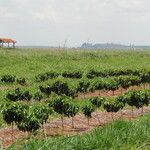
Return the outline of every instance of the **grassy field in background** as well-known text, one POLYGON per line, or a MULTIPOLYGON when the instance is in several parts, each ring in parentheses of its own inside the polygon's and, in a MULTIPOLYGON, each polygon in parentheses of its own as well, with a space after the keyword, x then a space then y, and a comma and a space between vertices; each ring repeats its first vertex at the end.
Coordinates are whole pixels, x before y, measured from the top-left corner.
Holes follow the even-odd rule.
MULTIPOLYGON (((60 73, 64 71, 72 70, 81 71, 85 73, 92 69, 100 70, 119 69, 142 69, 146 68, 146 69, 150 70, 150 51, 131 51, 99 50, 72 50, 70 49, 68 50, 44 49, 0 49, 0 76, 7 74, 14 75, 18 77, 23 77, 27 80, 28 86, 22 88, 28 89, 33 93, 39 88, 39 83, 35 83, 35 76, 41 73, 44 73, 50 71, 54 71, 60 73)), ((17 83, 9 84, 5 84, 0 81, 0 86, 18 87, 17 83)), ((78 81, 77 80, 71 79, 62 79, 74 84, 78 81)), ((2 98, 6 90, 2 90, 4 91, 0 91, 0 98, 2 98)), ((53 80, 49 80, 45 82, 45 84, 55 81, 53 80)))
MULTIPOLYGON (((0 49, 0 76, 7 74, 14 75, 18 77, 25 77, 29 86, 25 88, 30 88, 30 90, 35 91, 36 87, 40 86, 39 85, 38 83, 35 83, 35 76, 41 73, 44 73, 50 71, 54 71, 60 73, 64 71, 70 71, 72 70, 81 71, 85 73, 90 70, 93 69, 99 70, 120 69, 145 69, 143 68, 150 70, 150 51, 115 51, 105 50, 107 51, 101 50, 64 50, 44 49, 0 49)), ((9 85, 7 84, 6 86, 14 86, 18 87, 18 85, 14 83, 9 85)), ((5 84, 0 81, 0 86, 5 86, 5 84)), ((74 83, 78 80, 73 80, 73 84, 74 83)), ((51 80, 45 82, 45 83, 53 81, 51 80)), ((66 80, 70 80, 71 82, 71 79, 63 79, 66 80)), ((1 96, 1 91, 0 94, 1 96)))
POLYGON ((46 141, 43 141, 31 139, 26 142, 26 144, 23 144, 25 142, 23 141, 19 141, 7 149, 10 150, 16 150, 16 145, 18 145, 18 143, 21 143, 24 145, 20 150, 72 150, 148 150, 150 147, 150 115, 146 115, 148 116, 141 117, 136 120, 132 121, 117 121, 111 124, 100 127, 87 134, 79 135, 71 137, 63 137, 50 138, 46 141))
POLYGON ((118 69, 122 68, 126 69, 134 69, 138 68, 139 69, 143 68, 150 69, 149 60, 150 62, 150 51, 107 51, 101 50, 97 51, 93 50, 56 50, 44 49, 40 50, 36 49, 8 49, 10 50, 4 49, 0 49, 0 75, 7 74, 12 74, 28 78, 29 80, 33 80, 35 75, 39 74, 40 73, 53 70, 59 72, 61 72, 65 70, 78 70, 86 72, 87 71, 94 68, 95 69, 99 70, 112 69, 118 69))

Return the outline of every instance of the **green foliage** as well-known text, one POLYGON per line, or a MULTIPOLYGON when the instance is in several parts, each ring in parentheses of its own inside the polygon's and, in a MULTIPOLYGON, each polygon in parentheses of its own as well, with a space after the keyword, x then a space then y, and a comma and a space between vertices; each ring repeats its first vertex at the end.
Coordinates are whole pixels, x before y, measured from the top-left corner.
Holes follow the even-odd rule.
POLYGON ((17 103, 7 103, 3 106, 2 115, 3 113, 3 118, 7 124, 10 124, 14 122, 16 123, 20 123, 27 114, 28 106, 23 104, 17 103))
POLYGON ((17 83, 19 83, 21 85, 25 85, 26 83, 26 79, 24 78, 17 78, 17 83))
POLYGON ((115 78, 116 82, 118 82, 119 86, 126 89, 130 87, 131 86, 139 85, 141 82, 141 78, 138 76, 134 76, 130 75, 132 76, 120 76, 117 78, 115 78))
POLYGON ((92 105, 89 104, 85 105, 82 109, 83 113, 87 118, 91 118, 92 116, 92 112, 94 112, 94 109, 92 105))
POLYGON ((41 92, 39 91, 35 93, 34 92, 33 98, 34 100, 41 101, 43 98, 43 96, 41 92))
POLYGON ((104 101, 103 105, 104 109, 108 112, 117 112, 124 107, 124 104, 121 102, 117 101, 114 99, 108 99, 104 101))
POLYGON ((104 77, 119 76, 127 76, 125 75, 132 76, 132 75, 139 76, 141 71, 141 70, 122 69, 105 70, 98 71, 98 70, 91 69, 87 74, 86 73, 87 78, 91 79, 97 77, 104 77))
POLYGON ((69 90, 70 90, 68 85, 67 82, 61 81, 56 81, 52 86, 52 88, 53 92, 54 92, 59 95, 64 95, 62 94, 68 95, 69 94, 69 90))
POLYGON ((50 100, 50 106, 52 106, 55 112, 59 113, 57 114, 65 115, 69 107, 70 103, 72 100, 73 99, 67 96, 59 96, 55 97, 52 101, 52 104, 50 100))
POLYGON ((31 100, 32 96, 28 90, 27 90, 23 92, 22 93, 22 94, 20 98, 20 100, 24 100, 29 101, 31 100))
POLYGON ((127 103, 128 105, 133 107, 134 106, 138 108, 140 108, 144 106, 144 105, 148 106, 149 104, 150 99, 149 94, 149 92, 147 91, 138 91, 132 90, 126 93, 127 97, 127 103))
POLYGON ((80 80, 77 87, 77 91, 79 92, 83 92, 83 93, 87 92, 90 85, 90 82, 87 80, 80 80))
POLYGON ((101 107, 102 104, 105 100, 105 98, 101 97, 92 97, 94 98, 90 98, 89 100, 92 104, 93 106, 97 108, 101 107))
POLYGON ((126 105, 128 97, 126 94, 122 94, 124 95, 120 95, 116 97, 116 99, 117 101, 122 103, 124 107, 126 105))
POLYGON ((114 80, 108 80, 105 84, 105 89, 108 90, 114 91, 118 89, 119 89, 119 85, 118 82, 117 82, 114 80))
POLYGON ((66 94, 64 95, 69 96, 74 97, 76 93, 76 90, 70 89, 68 83, 64 81, 59 80, 57 81, 52 84, 52 91, 58 95, 63 95, 66 94))
POLYGON ((45 72, 47 73, 43 73, 39 74, 35 77, 37 82, 41 82, 51 79, 55 78, 59 76, 59 74, 55 72, 45 72))
POLYGON ((47 122, 48 119, 50 114, 52 114, 52 112, 53 112, 51 108, 47 107, 49 106, 45 104, 37 104, 33 106, 30 106, 28 110, 26 116, 25 114, 21 122, 18 123, 17 126, 19 129, 20 130, 26 132, 26 131, 28 132, 32 132, 32 133, 38 130, 41 126, 42 125, 47 122))
POLYGON ((66 104, 65 113, 64 111, 65 116, 69 117, 73 117, 76 116, 76 115, 79 111, 79 107, 71 102, 67 104, 69 105, 67 106, 66 104))
POLYGON ((52 91, 52 87, 49 85, 45 86, 41 86, 39 87, 40 91, 48 97, 49 97, 52 91))
POLYGON ((46 123, 48 119, 50 114, 52 114, 53 110, 52 109, 47 106, 49 105, 43 104, 37 104, 33 106, 32 106, 31 110, 33 115, 37 118, 40 123, 42 124, 46 123))
POLYGON ((125 89, 129 88, 132 84, 130 78, 127 76, 121 76, 116 79, 118 83, 120 86, 121 87, 125 89))
POLYGON ((19 88, 18 88, 13 91, 11 91, 6 94, 6 98, 11 101, 13 101, 16 102, 14 101, 25 100, 30 101, 32 97, 32 96, 28 90, 27 91, 23 91, 19 88))
POLYGON ((141 82, 144 83, 150 83, 150 71, 143 70, 140 74, 141 82))
POLYGON ((89 90, 89 91, 94 92, 96 90, 104 90, 105 88, 105 83, 103 79, 99 79, 97 80, 98 79, 94 80, 90 83, 89 90))
POLYGON ((40 123, 38 119, 31 113, 32 114, 28 114, 23 118, 22 122, 21 122, 16 126, 20 129, 19 130, 26 132, 33 132, 37 131, 40 127, 40 123))
POLYGON ((87 76, 87 78, 91 79, 97 77, 104 76, 103 72, 97 71, 93 69, 89 71, 86 76, 87 76))
POLYGON ((131 85, 131 86, 135 86, 136 85, 137 86, 141 84, 141 78, 137 76, 132 76, 130 77, 131 85))
POLYGON ((77 79, 82 78, 82 73, 78 71, 71 72, 70 70, 70 72, 66 71, 62 73, 62 76, 65 78, 76 78, 77 79))
POLYGON ((4 75, 1 77, 1 81, 7 83, 11 83, 15 82, 15 79, 16 77, 12 75, 7 74, 9 75, 4 75))

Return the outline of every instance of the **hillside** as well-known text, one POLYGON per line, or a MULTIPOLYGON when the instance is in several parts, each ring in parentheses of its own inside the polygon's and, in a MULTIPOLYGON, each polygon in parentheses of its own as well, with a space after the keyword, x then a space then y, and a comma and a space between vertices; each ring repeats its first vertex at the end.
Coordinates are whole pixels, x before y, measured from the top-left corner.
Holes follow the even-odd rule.
POLYGON ((150 48, 150 46, 144 46, 140 45, 142 46, 130 45, 124 45, 120 44, 108 43, 99 43, 95 44, 87 43, 83 43, 81 47, 81 49, 94 49, 109 50, 149 50, 150 48))

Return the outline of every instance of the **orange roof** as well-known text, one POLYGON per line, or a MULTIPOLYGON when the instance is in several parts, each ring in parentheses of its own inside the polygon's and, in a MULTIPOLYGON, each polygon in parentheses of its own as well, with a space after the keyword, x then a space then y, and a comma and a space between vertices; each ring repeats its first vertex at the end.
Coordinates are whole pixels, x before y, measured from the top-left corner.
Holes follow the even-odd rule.
POLYGON ((6 43, 16 43, 17 41, 12 39, 6 38, 0 38, 0 43, 3 43, 1 42, 6 43))

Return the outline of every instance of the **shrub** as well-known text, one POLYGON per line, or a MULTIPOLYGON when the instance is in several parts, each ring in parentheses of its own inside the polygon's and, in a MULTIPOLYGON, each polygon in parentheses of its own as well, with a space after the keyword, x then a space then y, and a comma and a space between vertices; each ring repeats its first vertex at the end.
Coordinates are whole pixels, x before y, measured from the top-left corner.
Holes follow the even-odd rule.
POLYGON ((21 85, 25 85, 26 83, 26 79, 24 78, 19 78, 17 79, 17 83, 19 83, 21 85))
POLYGON ((138 91, 132 90, 127 93, 126 94, 128 98, 127 99, 127 103, 128 105, 133 107, 134 105, 136 108, 140 108, 144 106, 144 105, 148 106, 149 104, 149 99, 150 101, 149 97, 149 93, 146 91, 138 91))
POLYGON ((42 98, 43 100, 43 96, 41 92, 39 91, 35 93, 34 92, 33 99, 40 101, 41 101, 42 98))
POLYGON ((92 97, 94 98, 90 98, 89 100, 95 108, 97 108, 101 107, 102 104, 105 99, 106 98, 100 97, 92 97))
POLYGON ((67 82, 61 81, 56 81, 52 86, 52 91, 59 95, 63 95, 64 94, 68 96, 70 92, 69 86, 68 86, 67 82))
POLYGON ((48 80, 47 74, 43 73, 41 74, 40 74, 35 77, 37 82, 42 82, 48 80))
POLYGON ((32 133, 36 131, 40 128, 40 123, 38 119, 32 114, 28 114, 23 118, 22 122, 20 122, 17 126, 19 129, 20 130, 24 132, 32 132, 32 133))
POLYGON ((92 116, 92 112, 94 112, 94 110, 93 106, 88 104, 89 105, 86 105, 82 108, 83 114, 87 117, 88 121, 88 126, 89 124, 89 120, 92 116))
POLYGON ((52 106, 55 112, 56 112, 61 115, 62 125, 62 129, 64 127, 63 122, 63 118, 65 114, 67 117, 68 113, 68 109, 70 105, 70 103, 72 100, 73 99, 67 96, 58 96, 56 97, 52 100, 52 103, 50 100, 49 105, 50 106, 52 106))
POLYGON ((105 83, 105 88, 106 90, 110 90, 113 91, 113 95, 114 95, 114 91, 118 89, 119 89, 119 83, 114 80, 107 80, 109 81, 105 83))
POLYGON ((88 89, 89 91, 94 92, 95 90, 99 90, 99 97, 100 95, 100 90, 103 90, 105 88, 105 84, 104 80, 100 79, 96 80, 98 79, 94 80, 90 83, 90 85, 88 89))
POLYGON ((28 106, 26 105, 25 105, 18 103, 6 103, 3 107, 2 112, 3 118, 7 124, 11 124, 12 126, 12 142, 13 140, 13 129, 14 123, 18 124, 22 122, 24 117, 27 115, 28 106))
POLYGON ((140 76, 142 83, 150 83, 150 71, 148 72, 146 71, 142 71, 140 74, 140 76))
POLYGON ((59 74, 54 72, 45 72, 47 73, 42 73, 38 75, 35 77, 37 82, 41 82, 46 81, 46 80, 55 78, 59 76, 59 74))
POLYGON ((86 76, 87 76, 87 78, 91 79, 97 77, 101 77, 99 76, 104 77, 106 75, 102 72, 97 71, 92 69, 92 70, 89 71, 86 76))
POLYGON ((49 85, 45 86, 41 86, 39 87, 40 91, 48 97, 49 97, 52 91, 52 87, 49 85))
POLYGON ((52 114, 52 109, 49 108, 48 105, 44 104, 37 104, 31 107, 31 111, 39 121, 42 125, 47 122, 49 115, 52 114))
POLYGON ((62 73, 62 76, 65 78, 78 78, 76 79, 82 78, 82 73, 78 71, 78 72, 73 71, 75 72, 68 72, 66 71, 62 73))
POLYGON ((16 123, 20 123, 23 119, 23 118, 27 113, 28 106, 26 105, 25 105, 18 103, 11 103, 9 102, 8 104, 7 102, 3 108, 2 112, 3 116, 3 119, 7 122, 5 123, 10 124, 14 122, 16 123))
POLYGON ((23 92, 22 93, 22 94, 20 98, 20 100, 25 100, 30 101, 32 97, 32 96, 28 90, 23 92))
POLYGON ((29 91, 23 91, 19 88, 18 88, 13 91, 9 92, 6 94, 6 98, 10 100, 15 102, 16 101, 23 100, 27 100, 27 101, 31 100, 32 96, 29 91))
POLYGON ((124 104, 121 102, 117 101, 114 99, 108 99, 104 101, 103 105, 104 109, 108 112, 117 112, 124 107, 124 104))
POLYGON ((77 92, 83 92, 83 93, 87 92, 89 87, 90 87, 90 82, 87 80, 80 80, 77 87, 77 92))
POLYGON ((74 120, 73 119, 75 116, 79 111, 79 107, 71 102, 69 103, 68 104, 65 109, 65 113, 64 111, 65 116, 70 117, 72 117, 72 128, 74 128, 74 120))
POLYGON ((1 80, 2 82, 11 83, 15 82, 15 79, 16 77, 12 75, 3 75, 1 78, 1 80))

